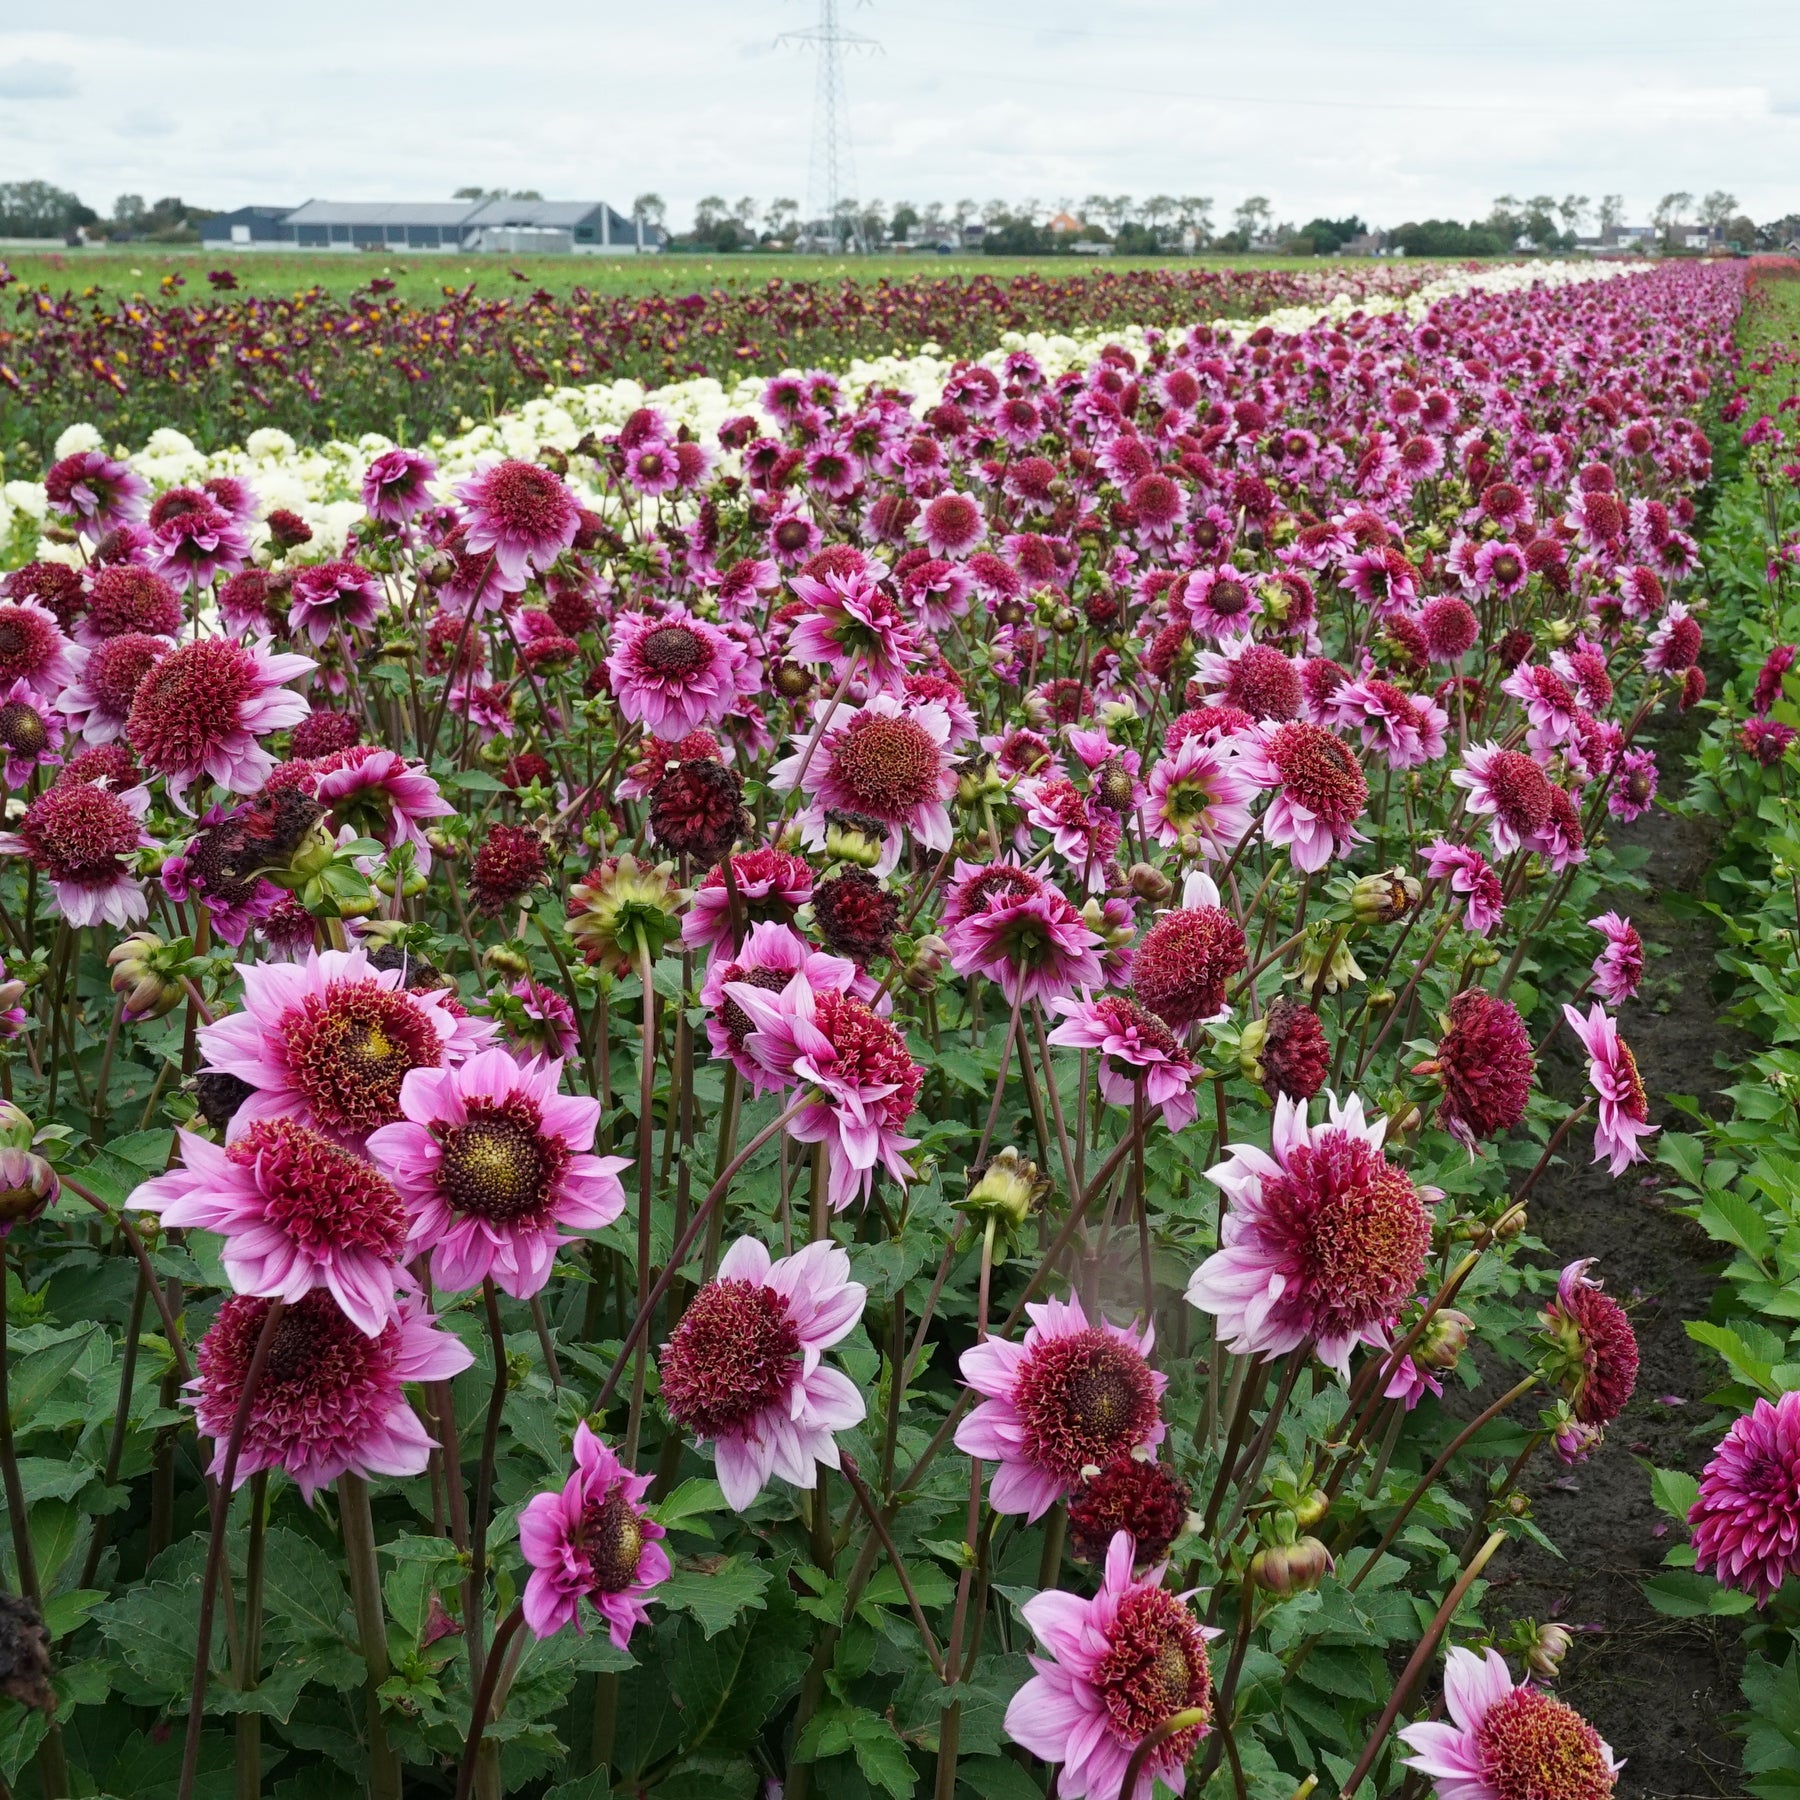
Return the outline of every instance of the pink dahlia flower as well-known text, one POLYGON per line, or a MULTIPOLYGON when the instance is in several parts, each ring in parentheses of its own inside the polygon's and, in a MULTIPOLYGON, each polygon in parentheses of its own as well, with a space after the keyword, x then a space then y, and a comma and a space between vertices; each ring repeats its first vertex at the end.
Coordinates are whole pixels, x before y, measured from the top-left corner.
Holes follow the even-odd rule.
POLYGON ((1618 757, 1607 799, 1608 813, 1624 822, 1633 821, 1651 809, 1658 787, 1658 772, 1654 756, 1649 751, 1624 750, 1618 757))
POLYGON ((1228 564, 1201 570, 1188 577, 1178 592, 1182 619, 1198 634, 1220 640, 1247 632, 1255 616, 1263 611, 1263 603, 1248 575, 1228 564))
POLYGON ((1308 1102, 1276 1097, 1269 1151, 1242 1144, 1206 1176, 1227 1196, 1220 1247, 1189 1279, 1187 1301, 1217 1319, 1221 1341, 1236 1355, 1278 1356, 1308 1344, 1320 1361, 1347 1375, 1350 1352, 1358 1344, 1386 1348, 1393 1323, 1420 1283, 1430 1242, 1431 1220, 1419 1188, 1382 1154, 1386 1120, 1367 1121, 1359 1096, 1342 1103, 1328 1096, 1328 1118, 1309 1125, 1308 1102))
POLYGON ((1368 802, 1368 785, 1354 754, 1336 734, 1302 720, 1256 726, 1238 736, 1240 772, 1255 785, 1277 789, 1263 817, 1263 836, 1272 845, 1288 848, 1293 867, 1304 874, 1318 871, 1335 856, 1347 856, 1354 845, 1368 840, 1354 826, 1368 802))
POLYGON ((612 648, 605 664, 622 716, 660 738, 675 742, 694 730, 717 725, 744 700, 758 691, 759 677, 745 649, 725 632, 676 606, 657 615, 635 612, 617 614, 612 625, 612 648))
POLYGON ((358 835, 375 839, 391 851, 403 843, 413 846, 416 867, 428 874, 433 856, 424 832, 427 821, 454 815, 455 808, 443 798, 435 779, 419 764, 391 749, 368 745, 353 745, 313 762, 309 770, 311 789, 335 828, 351 827, 358 835))
POLYGON ((387 600, 379 575, 353 561, 339 559, 308 566, 295 573, 289 597, 288 626, 294 637, 304 632, 316 647, 325 644, 336 629, 365 629, 375 622, 387 600))
POLYGON ((24 679, 44 692, 58 692, 67 684, 73 672, 70 642, 52 612, 31 600, 0 600, 0 682, 24 679))
POLYGON ((310 953, 301 963, 237 965, 244 984, 244 1009, 200 1028, 199 1044, 207 1068, 238 1076, 256 1090, 240 1105, 227 1135, 242 1136, 257 1119, 290 1118, 357 1147, 371 1130, 402 1119, 401 1095, 404 1078, 413 1070, 452 1067, 489 1043, 496 1027, 452 1011, 447 991, 407 992, 400 970, 377 970, 361 948, 310 953))
POLYGON ((236 1293, 295 1303, 317 1288, 327 1289, 347 1320, 368 1337, 379 1336, 396 1314, 401 1273, 398 1264, 406 1239, 406 1210, 400 1195, 384 1175, 353 1152, 290 1119, 258 1121, 224 1148, 188 1132, 180 1132, 181 1166, 140 1185, 127 1204, 157 1213, 165 1227, 198 1228, 223 1235, 222 1261, 236 1293))
POLYGON ((872 1001, 877 991, 873 980, 859 970, 852 960, 816 951, 787 924, 768 922, 752 925, 735 954, 719 953, 711 962, 699 998, 707 1012, 707 1035, 713 1056, 730 1060, 756 1092, 772 1091, 787 1085, 785 1077, 770 1072, 747 1048, 746 1039, 754 1027, 752 1019, 726 992, 728 984, 743 982, 769 994, 780 994, 797 973, 803 974, 815 993, 826 988, 872 1001))
POLYGON ((1050 1008, 1065 1018, 1049 1035, 1049 1043, 1100 1051, 1098 1083, 1102 1097, 1112 1105, 1130 1106, 1141 1080, 1147 1105, 1159 1108, 1170 1132, 1180 1132, 1196 1118, 1197 1104, 1193 1090, 1202 1073, 1163 1020, 1126 994, 1106 994, 1074 1000, 1052 997, 1050 1008))
POLYGON ((906 834, 928 850, 947 851, 953 838, 947 802, 956 789, 957 777, 946 752, 952 729, 946 712, 936 705, 909 706, 889 693, 877 693, 860 710, 822 700, 815 709, 815 721, 826 720, 815 744, 811 732, 794 734, 795 751, 772 768, 769 783, 776 792, 790 792, 798 785, 811 801, 799 816, 806 845, 818 849, 826 844, 831 813, 850 813, 885 829, 887 845, 872 872, 883 876, 897 866, 906 834))
POLYGON ((61 766, 65 727, 62 713, 23 679, 15 679, 0 695, 0 777, 9 791, 24 787, 38 768, 61 766))
POLYGON ((1359 731, 1365 748, 1374 749, 1393 770, 1404 770, 1430 763, 1445 752, 1448 715, 1427 696, 1407 693, 1382 678, 1366 677, 1339 685, 1321 709, 1326 715, 1321 722, 1359 731))
POLYGON ((1616 1178, 1628 1165, 1646 1159, 1639 1140, 1654 1134, 1656 1128, 1648 1122, 1648 1096, 1630 1048, 1619 1034, 1617 1024, 1598 1003, 1585 1018, 1575 1007, 1565 1004, 1562 1014, 1588 1056, 1588 1075, 1598 1100, 1594 1161, 1609 1159, 1609 1173, 1616 1178))
POLYGON ((982 899, 947 925, 945 937, 956 974, 980 973, 999 984, 1008 1003, 1054 1001, 1080 987, 1100 986, 1102 978, 1097 949, 1101 941, 1059 889, 1030 872, 1010 864, 997 864, 987 871, 960 864, 956 873, 959 892, 989 877, 982 899))
POLYGON ((1068 1800, 1149 1800, 1158 1783, 1178 1795, 1184 1791, 1186 1765, 1212 1725, 1213 1692, 1206 1640, 1219 1634, 1195 1619, 1182 1598, 1162 1587, 1166 1564, 1133 1580, 1134 1539, 1122 1530, 1110 1541, 1100 1591, 1090 1599, 1058 1590, 1043 1591, 1024 1604, 1022 1615, 1047 1655, 1029 1657, 1034 1673, 1010 1700, 1005 1717, 1006 1736, 1034 1755, 1061 1766, 1056 1790, 1068 1800), (1194 1720, 1167 1735, 1144 1760, 1133 1794, 1121 1794, 1133 1755, 1143 1742, 1185 1714, 1194 1720))
POLYGON ((361 499, 370 516, 385 523, 402 526, 430 503, 430 484, 437 476, 437 467, 430 458, 416 451, 396 448, 378 454, 368 465, 361 484, 361 499))
POLYGON ((908 668, 919 659, 918 629, 891 594, 870 573, 855 571, 844 574, 832 572, 820 577, 796 576, 790 585, 807 610, 792 622, 785 644, 785 655, 794 662, 826 665, 839 680, 855 669, 873 684, 887 689, 899 686, 908 668))
POLYGON ((969 495, 952 491, 940 494, 925 506, 918 525, 920 537, 932 558, 959 559, 971 554, 986 536, 986 523, 979 503, 969 495))
POLYGON ((1514 1686, 1504 1656, 1490 1648, 1482 1655, 1454 1646, 1446 1658, 1444 1697, 1449 1720, 1403 1726, 1398 1735, 1413 1753, 1405 1764, 1431 1778, 1439 1800, 1609 1800, 1622 1764, 1614 1759, 1611 1749, 1571 1707, 1527 1682, 1514 1686))
POLYGON ((725 983, 724 994, 751 1022, 743 1041, 754 1059, 783 1086, 807 1085, 817 1093, 787 1127, 793 1140, 826 1145, 829 1203, 838 1212, 869 1193, 878 1164, 903 1185, 913 1174, 901 1154, 918 1142, 901 1134, 924 1078, 899 1031, 862 1001, 829 987, 815 991, 803 971, 795 973, 780 994, 769 994, 746 981, 725 983))
POLYGON ((245 643, 223 638, 203 638, 172 649, 152 666, 137 685, 124 734, 149 771, 163 776, 168 797, 185 811, 187 790, 206 777, 233 793, 252 794, 262 786, 275 762, 259 739, 300 722, 311 711, 305 698, 284 685, 316 667, 311 657, 273 652, 264 639, 245 643))
POLYGON ((605 1621, 615 1648, 626 1650, 635 1626, 649 1622, 646 1601, 671 1572, 671 1563, 660 1541, 666 1533, 641 1503, 654 1477, 632 1474, 583 1421, 576 1426, 573 1448, 574 1471, 560 1490, 534 1495, 519 1516, 520 1548, 531 1570, 522 1603, 526 1623, 537 1638, 549 1638, 571 1624, 582 1634, 581 1600, 586 1599, 605 1621))
POLYGON ((998 1463, 988 1497, 997 1513, 1022 1513, 1032 1522, 1080 1485, 1085 1468, 1106 1465, 1115 1455, 1154 1450, 1166 1434, 1158 1406, 1168 1381, 1146 1361, 1155 1341, 1153 1323, 1140 1330, 1090 1323, 1077 1296, 1065 1301, 1051 1299, 1025 1308, 1031 1323, 1020 1343, 989 1337, 963 1353, 959 1364, 964 1382, 983 1397, 956 1429, 955 1444, 969 1456, 998 1463))
MULTIPOLYGON (((364 1334, 322 1288, 285 1308, 275 1328, 275 1341, 251 1407, 233 1483, 239 1487, 257 1471, 281 1469, 292 1477, 307 1502, 344 1473, 403 1478, 422 1475, 436 1446, 403 1392, 403 1383, 448 1380, 472 1365, 472 1353, 411 1298, 402 1299, 399 1312, 375 1337, 364 1334)), ((271 1301, 241 1294, 225 1301, 196 1353, 197 1377, 190 1383, 199 1431, 215 1443, 208 1473, 222 1477, 235 1416, 271 1301)))
POLYGON ((560 993, 526 976, 514 982, 508 991, 522 1014, 522 1024, 516 1013, 503 1019, 502 1028, 514 1050, 525 1056, 542 1055, 566 1060, 579 1053, 580 1035, 575 1012, 569 1000, 560 993))
POLYGON ((1479 852, 1470 846, 1455 844, 1440 836, 1420 853, 1426 857, 1428 874, 1433 878, 1447 880, 1452 893, 1464 895, 1463 926, 1485 937, 1501 922, 1504 910, 1504 891, 1498 877, 1479 852))
POLYGON ((559 1245, 573 1241, 562 1229, 601 1230, 621 1214, 626 1200, 617 1175, 631 1165, 627 1157, 590 1154, 601 1110, 598 1100, 558 1093, 562 1062, 536 1060, 522 1065, 504 1048, 483 1049, 455 1066, 414 1068, 400 1084, 400 1120, 371 1132, 366 1151, 394 1182, 409 1208, 408 1254, 430 1250, 432 1283, 446 1292, 466 1292, 489 1278, 514 1298, 529 1298, 545 1286, 559 1245))
POLYGON ((145 918, 148 910, 142 882, 132 874, 125 860, 154 842, 141 824, 149 806, 148 790, 140 786, 118 794, 104 782, 64 780, 39 795, 28 807, 15 832, 0 835, 0 854, 22 855, 49 880, 59 913, 74 927, 106 923, 119 928, 145 918))
POLYGON ((1227 858, 1251 826, 1250 802, 1256 786, 1237 764, 1235 751, 1227 745, 1207 743, 1199 737, 1188 737, 1153 766, 1148 781, 1149 822, 1160 844, 1173 847, 1189 836, 1197 842, 1199 854, 1210 860, 1227 858))
POLYGON ((85 451, 59 459, 44 475, 45 496, 52 510, 75 525, 83 536, 95 541, 118 524, 142 519, 147 508, 150 484, 127 465, 98 451, 85 451))
POLYGON ((1630 921, 1615 912, 1610 911, 1586 922, 1589 927, 1602 933, 1606 944, 1592 964, 1595 991, 1610 1005, 1617 1006, 1634 997, 1642 980, 1645 967, 1644 949, 1640 935, 1630 921))
MULTIPOLYGON (((766 922, 788 924, 813 894, 813 870, 803 857, 766 846, 730 856, 732 878, 741 904, 740 919, 745 927, 766 922)), ((717 953, 731 950, 731 904, 722 866, 715 866, 700 882, 682 922, 682 942, 691 949, 708 948, 717 953)))
POLYGON ((78 731, 87 744, 111 743, 124 734, 137 689, 154 664, 174 647, 170 639, 138 632, 126 632, 90 648, 77 646, 72 653, 73 676, 58 698, 58 706, 72 730, 78 731))
POLYGON ((544 573, 574 541, 580 522, 580 510, 574 495, 556 475, 539 465, 508 459, 490 465, 456 486, 455 493, 465 510, 465 551, 473 557, 491 557, 505 584, 517 591, 532 575, 544 573))
POLYGON ((250 560, 251 548, 245 523, 204 495, 190 494, 179 507, 167 511, 159 520, 158 513, 175 495, 165 492, 152 510, 147 564, 157 574, 183 588, 209 588, 222 576, 234 574, 250 560))
POLYGON ((857 1424, 867 1415, 863 1395, 845 1374, 822 1364, 822 1352, 847 1336, 861 1319, 867 1295, 864 1286, 851 1280, 848 1254, 825 1241, 813 1242, 792 1256, 774 1261, 760 1241, 744 1236, 728 1248, 715 1279, 696 1292, 658 1357, 662 1400, 674 1422, 702 1442, 713 1441, 718 1479, 727 1504, 741 1513, 776 1474, 803 1490, 816 1486, 818 1468, 841 1466, 834 1434, 857 1424))
POLYGON ((1758 1397, 1751 1411, 1734 1423, 1702 1473, 1698 1498, 1689 1513, 1698 1570, 1712 1569, 1720 1582, 1752 1595, 1760 1608, 1780 1589, 1787 1576, 1800 1574, 1800 1391, 1789 1391, 1773 1402, 1758 1397))
POLYGON ((1552 806, 1551 785, 1539 764, 1527 755, 1489 742, 1469 747, 1463 766, 1451 772, 1450 782, 1468 792, 1467 811, 1490 820, 1489 833, 1494 849, 1504 856, 1530 844, 1548 823, 1552 806))

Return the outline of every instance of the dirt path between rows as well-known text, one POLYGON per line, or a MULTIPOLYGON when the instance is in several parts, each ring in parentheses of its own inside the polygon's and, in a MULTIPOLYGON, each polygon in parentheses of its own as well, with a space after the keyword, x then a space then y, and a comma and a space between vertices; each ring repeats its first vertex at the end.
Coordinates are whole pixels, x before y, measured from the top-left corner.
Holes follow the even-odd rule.
MULTIPOLYGON (((1512 1552, 1489 1607, 1491 1618, 1559 1619, 1580 1631, 1557 1688, 1629 1762, 1618 1792, 1647 1800, 1692 1800, 1743 1794, 1738 1745, 1723 1720, 1742 1705, 1737 1683, 1742 1661, 1736 1622, 1668 1619, 1649 1606, 1640 1584, 1658 1569, 1675 1527, 1652 1504, 1644 1461, 1698 1473, 1711 1446, 1703 1397, 1720 1377, 1717 1362, 1686 1337, 1684 1320, 1705 1316, 1714 1288, 1715 1249, 1692 1224, 1667 1210, 1662 1171, 1641 1165, 1617 1181, 1587 1163, 1587 1147, 1540 1182, 1531 1225, 1560 1263, 1592 1255, 1608 1289, 1630 1307, 1642 1357, 1636 1393, 1599 1453, 1574 1471, 1545 1458, 1529 1483, 1536 1518, 1565 1560, 1534 1549, 1512 1552)), ((1652 900, 1621 900, 1654 953, 1641 994, 1621 1011, 1621 1027, 1637 1056, 1657 1124, 1689 1128, 1662 1100, 1671 1092, 1695 1095, 1709 1112, 1746 1038, 1717 1016, 1715 942, 1704 921, 1675 920, 1661 903, 1663 894, 1699 895, 1717 835, 1707 821, 1655 812, 1619 834, 1648 848, 1652 900)), ((1583 1090, 1579 1047, 1565 1028, 1547 1051, 1541 1077, 1549 1091, 1571 1099, 1583 1090)), ((1666 777, 1674 773, 1680 751, 1666 742, 1659 757, 1666 777)))

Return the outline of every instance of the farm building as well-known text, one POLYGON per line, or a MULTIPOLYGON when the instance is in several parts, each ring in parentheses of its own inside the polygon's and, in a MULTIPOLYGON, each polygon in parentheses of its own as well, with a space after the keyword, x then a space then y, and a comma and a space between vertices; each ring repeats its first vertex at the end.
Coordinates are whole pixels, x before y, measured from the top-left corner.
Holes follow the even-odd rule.
POLYGON ((201 227, 202 241, 208 248, 488 252, 507 254, 625 255, 661 251, 667 234, 601 202, 490 199, 479 201, 399 203, 309 201, 297 207, 247 206, 209 218, 201 227))

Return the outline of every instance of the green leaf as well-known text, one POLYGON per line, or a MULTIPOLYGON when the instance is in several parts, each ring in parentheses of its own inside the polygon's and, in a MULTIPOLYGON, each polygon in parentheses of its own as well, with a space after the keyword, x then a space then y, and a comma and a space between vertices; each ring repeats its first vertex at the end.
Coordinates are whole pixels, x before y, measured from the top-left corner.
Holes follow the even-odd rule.
POLYGON ((689 1612, 699 1623, 709 1638, 733 1624, 746 1610, 762 1608, 771 1577, 768 1567, 742 1556, 730 1556, 709 1570, 678 1568, 658 1590, 657 1597, 666 1608, 689 1612))
POLYGON ((8 1390, 12 1424, 15 1431, 25 1430, 37 1409, 72 1371, 86 1349, 94 1333, 93 1327, 74 1330, 69 1336, 19 1357, 8 1369, 8 1390))
POLYGON ((1698 1211, 1698 1223, 1716 1240, 1731 1244, 1747 1253, 1760 1266, 1764 1264, 1769 1250, 1769 1235, 1767 1225, 1759 1212, 1739 1194, 1729 1191, 1711 1193, 1698 1211))
POLYGON ((1710 1577, 1683 1570, 1665 1570, 1645 1582, 1645 1593, 1654 1608, 1667 1616, 1682 1618, 1739 1615, 1753 1610, 1755 1603, 1751 1596, 1734 1589, 1723 1588, 1710 1577))
POLYGON ((1024 1769, 1006 1756, 964 1758, 958 1764, 958 1784, 986 1800, 1042 1800, 1043 1790, 1024 1769))
POLYGON ((350 1641, 340 1624, 348 1603, 336 1565, 322 1548, 291 1530, 278 1528, 268 1531, 265 1542, 265 1605, 272 1627, 298 1639, 338 1639, 350 1641))
POLYGON ((1686 1322, 1686 1333, 1695 1341, 1715 1350, 1739 1377, 1753 1387, 1773 1397, 1778 1393, 1773 1382, 1774 1358, 1764 1359, 1754 1355, 1738 1331, 1706 1321, 1686 1322))
POLYGON ((800 1684, 808 1661, 810 1628, 780 1583, 771 1591, 769 1610, 704 1639, 690 1625, 675 1635, 666 1660, 670 1683, 683 1708, 689 1748, 747 1749, 754 1745, 765 1722, 800 1684))
POLYGON ((666 1528, 678 1526, 688 1519, 721 1512, 726 1509, 718 1481, 708 1478, 692 1478, 683 1482, 658 1505, 651 1509, 653 1517, 666 1528))
POLYGON ((1658 1508, 1685 1527, 1688 1522, 1689 1511, 1698 1498, 1699 1484, 1696 1478, 1682 1471, 1653 1468, 1651 1472, 1652 1495, 1658 1508))

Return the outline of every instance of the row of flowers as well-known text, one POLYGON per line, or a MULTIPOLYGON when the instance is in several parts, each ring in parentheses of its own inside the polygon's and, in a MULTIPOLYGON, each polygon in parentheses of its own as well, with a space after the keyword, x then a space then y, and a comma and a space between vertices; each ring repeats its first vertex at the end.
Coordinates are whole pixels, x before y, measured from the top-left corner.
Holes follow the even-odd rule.
MULTIPOLYGON (((74 439, 44 477, 45 552, 0 580, 7 1026, 4 1209, 34 1355, 96 1316, 118 1351, 0 1443, 10 1498, 43 1462, 83 1479, 12 1511, 26 1600, 111 1593, 65 1628, 60 1703, 121 1701, 182 1718, 181 1800, 220 1752, 253 1793, 267 1757, 323 1753, 385 1800, 411 1767, 486 1796, 540 1784, 573 1753, 604 1780, 870 1781, 902 1800, 932 1764, 939 1795, 1015 1777, 1098 1800, 1216 1781, 1221 1794, 1422 1773, 1450 1800, 1592 1800, 1615 1785, 1613 1752, 1549 1687, 1570 1634, 1550 1621, 1496 1639, 1479 1621, 1484 1570, 1529 1523, 1536 1460, 1593 1456, 1635 1391, 1632 1325, 1588 1259, 1551 1271, 1529 1230, 1531 1192, 1560 1152, 1639 1163, 1657 1124, 1624 1033, 1645 961, 1611 840, 1654 802, 1657 722, 1704 697, 1702 617, 1680 597, 1713 452, 1698 419, 1730 354, 1742 272, 1691 266, 1591 280, 1474 279, 1381 316, 1349 307, 1293 330, 1192 328, 1046 362, 1024 344, 948 368, 926 396, 813 371, 774 378, 704 434, 659 405, 460 469, 421 449, 372 446, 340 541, 242 464, 178 481, 74 439), (251 1572, 274 1544, 356 1620, 329 1657, 251 1572), (174 1541, 178 1385, 205 1444, 198 1542, 174 1541), (39 1511, 87 1488, 128 1493, 36 1560, 39 1511), (1572 1105, 1543 1091, 1539 1061, 1566 1027, 1588 1077, 1572 1105), (1465 1423, 1441 1394, 1497 1365, 1511 1382, 1465 1423), (142 1626, 154 1606, 201 1655, 173 1669, 142 1626), (1448 1633, 1447 1720, 1415 1716, 1448 1633), (210 1751, 209 1715, 262 1719, 210 1751), (165 1404, 134 1408, 147 1350, 165 1404)), ((58 1718, 20 1716, 3 1754, 53 1794, 118 1780, 58 1718)))

